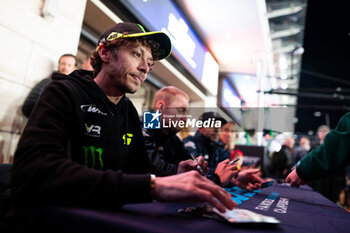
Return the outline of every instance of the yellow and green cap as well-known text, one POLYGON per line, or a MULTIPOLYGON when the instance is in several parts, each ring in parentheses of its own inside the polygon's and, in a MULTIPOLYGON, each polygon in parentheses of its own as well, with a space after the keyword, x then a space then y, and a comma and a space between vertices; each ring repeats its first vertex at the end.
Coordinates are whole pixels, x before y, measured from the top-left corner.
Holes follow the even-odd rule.
POLYGON ((144 37, 147 39, 154 40, 160 44, 160 53, 159 57, 153 57, 154 60, 159 60, 167 58, 171 54, 172 48, 171 41, 169 37, 163 32, 159 31, 150 32, 146 32, 144 28, 139 24, 125 22, 123 23, 119 23, 113 26, 104 32, 100 37, 98 42, 97 49, 98 49, 100 45, 109 41, 112 41, 119 38, 125 38, 144 37))

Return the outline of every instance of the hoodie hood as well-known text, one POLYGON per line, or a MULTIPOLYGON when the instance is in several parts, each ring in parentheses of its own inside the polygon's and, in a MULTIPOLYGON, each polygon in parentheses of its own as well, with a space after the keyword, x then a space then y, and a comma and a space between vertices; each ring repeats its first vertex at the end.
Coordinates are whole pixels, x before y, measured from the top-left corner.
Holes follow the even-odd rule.
POLYGON ((72 82, 79 85, 83 89, 93 93, 98 96, 103 96, 107 98, 105 94, 102 90, 93 80, 93 72, 91 71, 80 69, 81 70, 76 70, 71 73, 72 74, 67 75, 59 73, 57 73, 53 74, 52 79, 55 80, 60 80, 64 79, 72 82))

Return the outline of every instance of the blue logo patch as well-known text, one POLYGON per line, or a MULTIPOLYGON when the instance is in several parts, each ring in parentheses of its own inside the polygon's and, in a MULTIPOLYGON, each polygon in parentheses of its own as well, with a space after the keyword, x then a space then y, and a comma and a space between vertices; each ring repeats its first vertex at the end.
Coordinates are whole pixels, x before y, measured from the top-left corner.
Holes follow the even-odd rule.
POLYGON ((143 113, 143 128, 148 129, 160 129, 161 127, 161 122, 160 118, 161 114, 158 109, 157 112, 153 112, 147 111, 143 113))

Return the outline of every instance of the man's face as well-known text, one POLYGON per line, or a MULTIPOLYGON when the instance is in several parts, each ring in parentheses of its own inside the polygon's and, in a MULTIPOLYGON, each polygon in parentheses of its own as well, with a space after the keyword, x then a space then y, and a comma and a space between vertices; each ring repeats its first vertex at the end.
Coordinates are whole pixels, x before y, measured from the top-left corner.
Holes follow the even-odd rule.
MULTIPOLYGON (((171 121, 177 121, 175 122, 181 121, 185 121, 185 123, 187 118, 186 116, 188 112, 189 105, 189 101, 188 100, 185 96, 181 95, 176 95, 171 102, 167 104, 165 102, 161 109, 162 115, 173 116, 175 117, 168 117, 164 119, 168 120, 170 118, 171 121)), ((178 125, 175 129, 172 124, 171 132, 172 131, 177 132, 181 130, 181 129, 178 125)))
POLYGON ((210 127, 201 127, 203 128, 199 128, 200 133, 204 135, 206 137, 210 139, 211 141, 216 142, 219 140, 220 128, 210 127))
POLYGON ((229 143, 230 139, 233 135, 234 134, 235 126, 233 124, 229 123, 228 123, 224 125, 223 124, 222 129, 220 133, 220 138, 221 142, 225 145, 229 143))
POLYGON ((325 137, 328 133, 328 131, 319 131, 317 132, 318 138, 319 138, 321 142, 323 142, 325 137))
POLYGON ((114 51, 111 51, 111 56, 108 64, 106 68, 111 81, 113 86, 123 93, 135 93, 139 87, 145 80, 149 71, 152 69, 154 63, 152 56, 151 49, 140 44, 132 44, 124 45, 119 48, 116 57, 114 51))
POLYGON ((58 65, 58 72, 64 74, 68 75, 69 74, 75 70, 76 68, 75 64, 76 62, 75 58, 74 58, 70 56, 65 56, 61 58, 58 65))

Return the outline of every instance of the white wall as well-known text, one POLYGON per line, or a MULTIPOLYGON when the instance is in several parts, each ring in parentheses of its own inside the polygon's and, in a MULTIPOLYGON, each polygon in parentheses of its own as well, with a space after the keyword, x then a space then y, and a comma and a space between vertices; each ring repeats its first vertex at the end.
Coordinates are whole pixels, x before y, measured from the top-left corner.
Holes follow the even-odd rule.
POLYGON ((50 0, 60 7, 55 8, 58 14, 54 17, 42 17, 42 5, 49 0, 2 0, 0 3, 0 35, 1 52, 0 61, 0 163, 12 161, 14 152, 19 138, 27 119, 22 114, 20 108, 26 95, 35 84, 42 79, 50 75, 57 67, 59 56, 65 53, 69 53, 76 54, 77 51, 81 28, 86 4, 86 0, 50 0))

